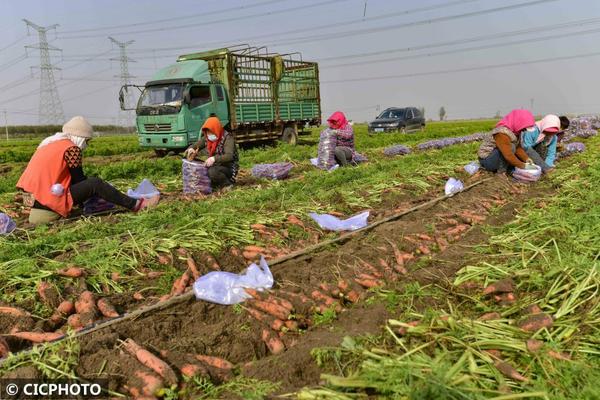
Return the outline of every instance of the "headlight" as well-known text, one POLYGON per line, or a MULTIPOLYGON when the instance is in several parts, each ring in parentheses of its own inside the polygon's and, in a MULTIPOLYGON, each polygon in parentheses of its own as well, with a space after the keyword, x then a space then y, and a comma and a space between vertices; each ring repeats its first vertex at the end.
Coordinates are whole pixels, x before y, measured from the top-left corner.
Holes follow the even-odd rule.
POLYGON ((173 136, 172 138, 173 142, 183 142, 185 141, 185 137, 183 136, 173 136))
POLYGON ((386 126, 390 127, 394 127, 398 126, 398 123, 397 123, 393 122, 395 123, 390 123, 386 126))

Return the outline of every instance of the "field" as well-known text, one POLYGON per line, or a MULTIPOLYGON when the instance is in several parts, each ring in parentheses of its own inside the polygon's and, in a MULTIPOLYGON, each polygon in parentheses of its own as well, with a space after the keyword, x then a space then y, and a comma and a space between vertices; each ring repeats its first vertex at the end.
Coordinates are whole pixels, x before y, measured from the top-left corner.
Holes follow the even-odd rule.
POLYGON ((495 120, 432 123, 421 133, 367 135, 365 126, 355 125, 357 149, 368 157, 368 163, 327 173, 313 168, 308 161, 317 154, 318 130, 301 137, 298 147, 283 145, 241 151, 241 171, 235 190, 192 198, 181 193, 181 159, 176 156, 159 159, 138 147, 136 136, 105 136, 94 140, 84 155, 86 175, 102 177, 125 191, 147 177, 163 192, 159 208, 138 214, 122 213, 62 221, 46 227, 27 228, 25 209, 17 201, 14 185, 40 139, 14 140, 0 143, 0 210, 14 217, 21 228, 0 240, 0 342, 13 352, 1 361, 0 377, 109 379, 111 397, 141 397, 152 382, 163 389, 145 395, 169 399, 260 398, 339 399, 385 398, 404 399, 598 399, 600 395, 595 383, 600 377, 600 263, 600 188, 600 138, 586 139, 587 151, 560 161, 557 170, 536 184, 526 185, 482 172, 470 177, 461 167, 476 159, 477 142, 394 157, 383 156, 382 149, 393 144, 415 145, 431 139, 465 135, 491 129, 495 120), (262 253, 274 272, 275 285, 268 295, 234 306, 220 306, 193 299, 186 285, 172 292, 196 265, 201 275, 216 269, 239 273, 262 253), (55 313, 59 301, 78 299, 85 290, 115 306, 118 315, 135 315, 96 330, 103 319, 93 303, 85 311, 87 323, 78 324, 55 313), (369 209, 371 229, 345 236, 321 230, 307 215, 311 210, 349 216, 369 209), (253 164, 289 161, 295 165, 287 181, 256 180, 249 174, 253 164), (169 365, 162 377, 129 352, 131 339, 169 365), (20 331, 53 332, 59 328, 67 334, 64 340, 31 348, 31 341, 12 335, 20 331), (452 197, 442 199, 447 178, 460 178, 469 189, 452 197), (59 270, 75 266, 84 269, 81 277, 64 277, 59 270), (152 312, 134 314, 149 306, 152 312))

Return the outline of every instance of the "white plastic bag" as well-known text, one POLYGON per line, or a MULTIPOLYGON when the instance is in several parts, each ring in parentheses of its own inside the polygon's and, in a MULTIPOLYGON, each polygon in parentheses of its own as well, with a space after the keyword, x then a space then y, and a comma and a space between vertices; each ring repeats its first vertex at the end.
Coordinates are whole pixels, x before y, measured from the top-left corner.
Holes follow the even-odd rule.
POLYGON ((143 179, 136 189, 128 188, 127 195, 132 198, 138 199, 145 198, 150 198, 160 194, 157 188, 147 179, 143 179))
POLYGON ((195 281, 193 287, 196 298, 202 300, 224 305, 230 305, 240 303, 251 297, 245 292, 245 288, 249 288, 259 290, 269 289, 273 286, 274 280, 273 276, 264 258, 261 255, 260 266, 252 263, 243 274, 237 274, 221 271, 214 271, 200 277, 195 281))
POLYGON ((463 190, 464 188, 463 182, 454 178, 451 178, 446 182, 445 187, 445 192, 446 196, 451 196, 463 190))
POLYGON ((480 166, 479 162, 474 161, 464 166, 464 170, 470 175, 473 175, 479 170, 480 166))
POLYGON ((534 182, 538 181, 541 177, 542 173, 542 168, 534 164, 530 168, 534 169, 527 169, 515 168, 513 174, 513 178, 521 182, 534 182))
POLYGON ((327 214, 323 214, 309 213, 310 217, 318 223, 321 228, 334 231, 352 231, 363 228, 367 225, 367 220, 369 216, 369 210, 360 214, 358 214, 345 220, 341 220, 334 216, 327 214))

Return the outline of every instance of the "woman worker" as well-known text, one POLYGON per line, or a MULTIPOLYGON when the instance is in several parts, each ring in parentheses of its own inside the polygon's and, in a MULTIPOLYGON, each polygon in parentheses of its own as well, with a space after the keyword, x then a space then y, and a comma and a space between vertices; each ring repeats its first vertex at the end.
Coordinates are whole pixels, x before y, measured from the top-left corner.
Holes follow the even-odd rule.
POLYGON ((354 133, 352 125, 347 120, 343 112, 337 111, 330 116, 327 121, 330 129, 336 130, 336 147, 334 153, 336 162, 341 166, 346 166, 352 162, 356 163, 356 154, 354 140, 354 133))
POLYGON ((559 117, 555 115, 547 115, 541 120, 536 122, 534 126, 524 131, 521 135, 521 145, 533 162, 541 168, 543 173, 550 172, 554 167, 554 162, 556 158, 557 141, 557 135, 561 129, 561 121, 559 117))

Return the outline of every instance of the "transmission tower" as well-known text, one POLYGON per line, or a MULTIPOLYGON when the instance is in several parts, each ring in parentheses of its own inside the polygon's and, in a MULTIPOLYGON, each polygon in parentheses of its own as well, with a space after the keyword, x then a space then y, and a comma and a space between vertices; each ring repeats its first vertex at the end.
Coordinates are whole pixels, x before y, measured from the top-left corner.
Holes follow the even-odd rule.
MULTIPOLYGON (((120 75, 114 75, 121 79, 121 85, 125 85, 130 84, 130 79, 136 77, 129 74, 128 65, 129 62, 136 62, 127 56, 126 51, 126 47, 134 43, 134 39, 126 42, 121 42, 111 37, 108 37, 111 42, 117 45, 120 49, 120 58, 111 58, 111 60, 120 62, 120 68, 121 72, 120 75)), ((120 110, 117 121, 117 125, 125 127, 129 127, 134 123, 131 111, 126 111, 120 110)), ((130 89, 125 92, 124 105, 129 106, 133 104, 133 99, 130 89)))
POLYGON ((62 51, 59 48, 49 45, 46 33, 50 30, 55 29, 60 25, 56 24, 45 27, 40 26, 26 19, 22 19, 27 24, 28 32, 30 27, 38 32, 39 42, 34 45, 24 46, 27 48, 40 49, 40 88, 39 121, 40 124, 60 124, 64 123, 64 114, 62 105, 57 88, 54 76, 54 70, 61 70, 51 64, 50 51, 62 51))

